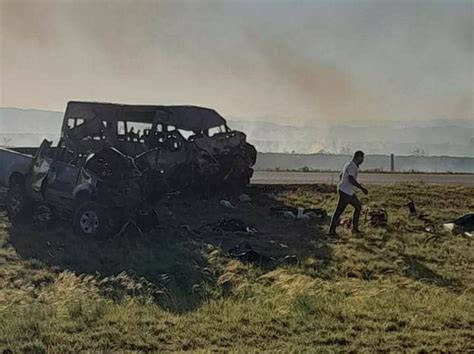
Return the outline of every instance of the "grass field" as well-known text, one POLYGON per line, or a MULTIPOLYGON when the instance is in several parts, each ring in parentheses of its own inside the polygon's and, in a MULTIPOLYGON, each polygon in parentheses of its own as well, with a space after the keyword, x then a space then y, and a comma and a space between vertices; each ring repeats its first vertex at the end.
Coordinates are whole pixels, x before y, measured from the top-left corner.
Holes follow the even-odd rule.
POLYGON ((60 352, 86 350, 189 351, 352 351, 468 352, 474 350, 474 256, 472 239, 446 232, 440 224, 474 209, 474 188, 459 186, 431 186, 420 184, 402 184, 388 187, 372 186, 369 196, 361 197, 365 206, 385 207, 389 213, 388 228, 375 229, 363 224, 364 237, 353 238, 348 229, 340 228, 341 242, 329 242, 324 235, 328 227, 292 221, 268 214, 268 207, 282 202, 297 206, 333 208, 335 203, 334 187, 316 186, 259 186, 250 188, 251 206, 233 200, 236 209, 226 209, 216 200, 166 200, 160 209, 163 222, 157 230, 142 237, 131 234, 117 239, 79 240, 63 225, 34 225, 11 228, 5 215, 0 218, 0 350, 39 352, 60 352), (247 240, 256 250, 271 256, 297 255, 299 264, 277 267, 262 267, 242 263, 227 256, 227 249, 241 240, 247 240), (259 232, 253 236, 219 232, 205 225, 223 216, 235 216, 255 226, 259 232), (412 197, 421 217, 410 216, 405 205, 412 197))

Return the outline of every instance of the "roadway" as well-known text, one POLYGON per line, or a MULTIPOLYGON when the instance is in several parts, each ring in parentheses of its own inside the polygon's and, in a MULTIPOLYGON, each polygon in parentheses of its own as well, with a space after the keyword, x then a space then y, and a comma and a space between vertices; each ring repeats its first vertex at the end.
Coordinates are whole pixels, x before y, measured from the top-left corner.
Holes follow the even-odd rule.
MULTIPOLYGON (((428 184, 459 185, 474 186, 474 174, 440 174, 418 173, 367 173, 359 172, 359 179, 361 183, 386 185, 391 184, 407 182, 420 182, 428 184)), ((255 171, 251 183, 254 184, 336 184, 339 178, 339 173, 333 172, 287 172, 265 171, 255 171)))

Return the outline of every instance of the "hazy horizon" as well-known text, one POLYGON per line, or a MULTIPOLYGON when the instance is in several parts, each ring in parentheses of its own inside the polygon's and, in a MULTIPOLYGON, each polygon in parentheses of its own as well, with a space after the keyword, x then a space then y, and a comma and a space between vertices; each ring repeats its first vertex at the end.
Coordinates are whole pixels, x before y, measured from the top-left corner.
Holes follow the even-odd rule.
MULTIPOLYGON (((353 121, 327 122, 322 123, 324 127, 333 126, 363 126, 367 124, 383 125, 392 124, 394 125, 401 124, 408 126, 415 126, 419 124, 422 126, 428 125, 429 126, 433 124, 437 126, 440 125, 448 125, 453 124, 453 125, 466 123, 470 127, 474 127, 474 120, 453 117, 449 119, 445 119, 441 118, 428 120, 415 120, 405 121, 402 119, 396 119, 382 122, 365 120, 353 121)), ((279 122, 267 121, 264 116, 254 117, 224 117, 224 118, 229 121, 236 121, 244 123, 257 123, 274 124, 283 127, 309 127, 311 126, 306 126, 297 120, 294 125, 291 120, 279 122)), ((64 109, 50 110, 32 107, 24 107, 0 106, 0 109, 8 109, 30 111, 35 111, 57 113, 64 114, 66 106, 66 101, 64 109)), ((113 102, 102 102, 100 103, 125 104, 135 104, 128 102, 113 102)), ((139 103, 146 105, 155 105, 152 103, 139 103)), ((99 101, 90 101, 94 103, 99 101)), ((161 105, 160 103, 156 103, 156 105, 161 105)), ((215 107, 207 107, 211 109, 215 107)))
MULTIPOLYGON (((259 152, 285 152, 314 153, 320 151, 345 154, 361 149, 370 154, 425 155, 448 156, 469 156, 474 157, 474 120, 443 120, 400 122, 391 121, 385 122, 345 122, 326 123, 317 127, 291 125, 291 121, 286 123, 240 120, 225 116, 231 128, 245 132, 249 142, 255 145, 259 152)), ((59 111, 49 111, 33 109, 29 110, 14 108, 0 108, 0 145, 21 146, 38 146, 44 138, 55 141, 59 138, 59 133, 63 118, 63 113, 59 111)))
POLYGON ((0 0, 1 9, 0 38, 0 106, 63 111, 68 100, 82 100, 145 104, 188 104, 212 107, 230 119, 271 122, 296 126, 398 121, 404 122, 457 119, 474 120, 474 26, 472 1, 297 1, 162 1, 88 0, 77 2, 66 0, 0 0))

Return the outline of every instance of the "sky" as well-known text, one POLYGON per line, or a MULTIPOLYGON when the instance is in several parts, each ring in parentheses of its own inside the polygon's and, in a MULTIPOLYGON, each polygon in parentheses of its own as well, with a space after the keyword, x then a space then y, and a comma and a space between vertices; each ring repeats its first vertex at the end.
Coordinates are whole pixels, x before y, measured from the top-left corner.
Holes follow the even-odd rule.
POLYGON ((136 0, 0 0, 0 106, 63 111, 68 100, 85 100, 109 102, 149 104, 188 104, 214 107, 226 118, 312 126, 346 122, 423 121, 443 119, 474 119, 474 1, 380 1, 323 1, 235 0, 231 1, 185 0, 164 1, 136 0))

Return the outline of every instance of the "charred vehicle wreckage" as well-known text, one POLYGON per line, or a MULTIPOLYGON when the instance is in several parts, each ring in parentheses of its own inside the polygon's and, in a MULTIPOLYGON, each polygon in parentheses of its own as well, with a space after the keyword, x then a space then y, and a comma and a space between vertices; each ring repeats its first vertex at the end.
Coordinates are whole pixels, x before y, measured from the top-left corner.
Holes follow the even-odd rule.
POLYGON ((140 231, 157 223, 155 204, 167 192, 190 190, 206 192, 236 191, 248 183, 253 172, 252 167, 256 160, 256 149, 247 142, 244 133, 230 130, 224 118, 212 109, 190 106, 143 106, 80 102, 69 102, 65 114, 59 143, 55 148, 47 139, 28 156, 22 149, 0 149, 0 162, 5 166, 0 177, 0 183, 8 187, 7 209, 12 220, 21 219, 28 215, 33 215, 40 220, 46 220, 55 215, 72 221, 76 233, 86 235, 99 235, 121 232, 132 224, 140 231))
POLYGON ((190 187, 200 187, 210 191, 217 190, 239 188, 248 184, 253 172, 252 166, 256 163, 256 149, 246 141, 245 133, 230 130, 225 119, 212 109, 192 106, 138 106, 76 102, 70 102, 66 111, 62 129, 62 138, 68 148, 77 153, 95 152, 104 147, 113 147, 128 156, 133 156, 142 169, 153 171, 163 176, 162 181, 175 189, 190 187))

